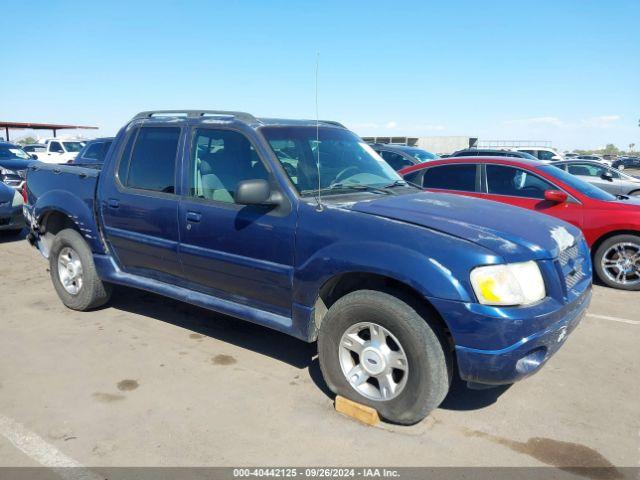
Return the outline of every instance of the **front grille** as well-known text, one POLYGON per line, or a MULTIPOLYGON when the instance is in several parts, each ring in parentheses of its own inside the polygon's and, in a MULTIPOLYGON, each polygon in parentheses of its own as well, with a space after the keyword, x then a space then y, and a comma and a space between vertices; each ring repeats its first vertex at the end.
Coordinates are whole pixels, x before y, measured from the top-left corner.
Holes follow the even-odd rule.
POLYGON ((585 260, 584 256, 580 254, 580 250, 577 243, 572 246, 562 251, 559 255, 558 259, 564 279, 565 285, 567 290, 570 290, 585 277, 584 264, 585 260))
POLYGON ((2 226, 9 225, 9 224, 11 220, 10 218, 0 218, 0 226, 2 226))

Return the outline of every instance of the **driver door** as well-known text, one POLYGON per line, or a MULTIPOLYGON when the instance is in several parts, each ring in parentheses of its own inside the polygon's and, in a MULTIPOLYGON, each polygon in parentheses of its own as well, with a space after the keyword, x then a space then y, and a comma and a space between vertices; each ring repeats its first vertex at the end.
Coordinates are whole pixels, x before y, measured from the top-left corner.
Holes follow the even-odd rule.
POLYGON ((581 229, 583 224, 583 205, 571 197, 565 203, 556 203, 548 201, 544 198, 544 190, 559 190, 559 188, 546 180, 528 171, 514 167, 502 165, 485 165, 484 198, 525 208, 550 215, 572 224, 581 229))
POLYGON ((181 197, 178 212, 180 235, 179 256, 183 266, 185 279, 196 289, 206 293, 283 315, 289 316, 291 311, 296 213, 291 207, 286 211, 258 205, 247 206, 234 203, 234 194, 238 183, 243 180, 258 179, 270 180, 275 188, 275 182, 250 140, 240 131, 223 128, 194 128, 189 137, 191 141, 181 197))

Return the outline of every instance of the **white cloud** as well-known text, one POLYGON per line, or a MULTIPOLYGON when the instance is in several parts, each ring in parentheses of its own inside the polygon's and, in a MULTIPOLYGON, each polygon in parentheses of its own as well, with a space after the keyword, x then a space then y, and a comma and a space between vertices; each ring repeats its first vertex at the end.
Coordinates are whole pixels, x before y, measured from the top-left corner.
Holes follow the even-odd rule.
POLYGON ((388 121, 390 122, 386 123, 385 127, 389 129, 395 129, 397 126, 397 122, 393 121, 388 121))
POLYGON ((622 118, 618 115, 606 115, 602 116, 594 117, 582 120, 582 125, 587 127, 602 128, 609 128, 613 126, 612 124, 616 122, 622 118))

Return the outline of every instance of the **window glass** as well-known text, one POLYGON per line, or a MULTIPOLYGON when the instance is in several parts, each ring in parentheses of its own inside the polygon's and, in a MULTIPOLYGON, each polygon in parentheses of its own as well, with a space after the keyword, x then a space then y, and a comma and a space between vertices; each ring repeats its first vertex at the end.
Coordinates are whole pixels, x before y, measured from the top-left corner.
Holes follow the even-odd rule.
POLYGON ((596 165, 588 163, 573 163, 568 165, 568 172, 574 175, 586 176, 593 177, 601 177, 608 169, 603 166, 596 165))
POLYGON ((406 159, 402 155, 392 152, 383 150, 378 152, 387 163, 396 171, 408 166, 412 166, 412 162, 406 159))
POLYGON ((549 151, 540 150, 539 152, 538 150, 538 158, 541 160, 551 160, 555 155, 553 152, 549 151))
POLYGON ((55 153, 64 153, 64 151, 61 146, 60 143, 56 142, 51 142, 50 144, 49 151, 55 153))
POLYGON ((368 187, 383 187, 401 179, 399 175, 367 144, 354 134, 341 128, 318 127, 273 127, 269 126, 260 129, 294 185, 302 196, 314 196, 319 186, 327 194, 340 194, 368 187), (320 179, 317 177, 320 170, 320 179))
POLYGON ((192 150, 190 184, 190 196, 230 203, 234 203, 234 196, 238 183, 245 180, 258 179, 268 180, 269 176, 264 164, 260 160, 250 141, 241 133, 229 130, 203 129, 197 129, 192 150))
POLYGON ((118 168, 117 176, 121 184, 125 185, 129 169, 130 159, 131 155, 131 151, 134 143, 137 136, 138 130, 136 129, 131 132, 129 137, 124 151, 121 158, 118 168))
POLYGON ((131 158, 128 173, 124 182, 126 187, 169 193, 175 193, 175 169, 177 149, 180 132, 180 128, 150 127, 143 127, 138 134, 131 158))
POLYGON ((91 144, 83 155, 83 158, 92 159, 96 160, 99 159, 103 148, 103 143, 99 142, 98 142, 91 144))
POLYGON ((85 143, 81 142, 74 141, 72 142, 63 142, 67 152, 78 152, 84 147, 85 143))
POLYGON ((518 150, 524 152, 533 156, 537 158, 539 158, 538 153, 538 151, 534 150, 518 150))
POLYGON ((461 191, 476 191, 476 165, 448 165, 446 166, 440 166, 431 168, 426 171, 423 178, 423 187, 428 188, 445 189, 461 191))
POLYGON ((545 165, 539 168, 550 175, 587 196, 594 199, 600 200, 611 201, 616 200, 615 196, 591 184, 586 182, 578 177, 571 174, 563 170, 550 165, 545 165))
POLYGON ((544 194, 545 190, 555 189, 555 187, 538 176, 524 170, 517 168, 505 166, 487 165, 486 169, 487 175, 488 193, 492 194, 531 198, 544 199, 544 194))

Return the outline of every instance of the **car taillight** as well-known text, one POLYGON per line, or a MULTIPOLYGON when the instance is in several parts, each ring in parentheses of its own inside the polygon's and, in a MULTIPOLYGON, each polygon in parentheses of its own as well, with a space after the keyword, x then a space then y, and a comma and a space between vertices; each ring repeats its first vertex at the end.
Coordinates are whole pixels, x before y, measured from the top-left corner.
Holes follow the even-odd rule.
POLYGON ((28 202, 27 199, 27 184, 26 179, 23 185, 22 190, 21 192, 24 203, 25 204, 29 203, 28 202))

